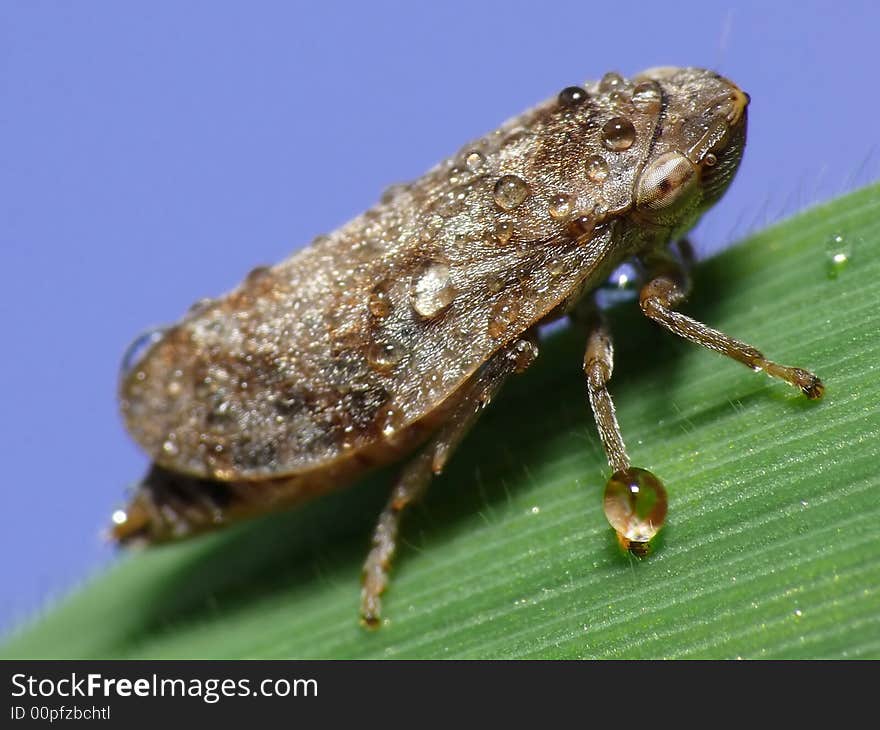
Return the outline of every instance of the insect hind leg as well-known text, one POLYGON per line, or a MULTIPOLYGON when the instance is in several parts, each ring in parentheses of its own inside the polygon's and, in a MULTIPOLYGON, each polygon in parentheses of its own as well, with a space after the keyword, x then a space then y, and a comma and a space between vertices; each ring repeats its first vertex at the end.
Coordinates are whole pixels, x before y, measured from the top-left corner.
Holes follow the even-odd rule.
POLYGON ((518 340, 494 356, 465 387, 449 417, 430 441, 404 468, 395 484, 388 502, 380 515, 373 533, 371 547, 363 567, 360 614, 363 625, 369 628, 379 627, 381 620, 381 596, 388 584, 391 562, 396 551, 400 522, 406 508, 424 494, 434 476, 440 474, 454 450, 498 391, 509 374, 525 370, 537 357, 537 347, 533 338, 518 340))
POLYGON ((363 567, 360 616, 362 623, 369 628, 375 628, 380 624, 381 606, 381 596, 388 584, 391 561, 396 551, 398 531, 402 514, 407 505, 416 500, 426 491, 433 474, 432 464, 434 454, 429 446, 424 450, 405 467, 394 487, 390 499, 381 513, 374 529, 371 548, 363 567))

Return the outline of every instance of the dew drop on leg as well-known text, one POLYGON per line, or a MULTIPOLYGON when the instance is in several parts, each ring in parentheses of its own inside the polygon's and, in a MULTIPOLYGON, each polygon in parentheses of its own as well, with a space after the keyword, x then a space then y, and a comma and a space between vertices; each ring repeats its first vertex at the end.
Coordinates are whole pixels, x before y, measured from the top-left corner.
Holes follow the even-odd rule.
POLYGON ((662 482, 650 471, 635 467, 632 467, 615 472, 607 482, 604 494, 604 510, 607 520, 615 530, 622 546, 634 554, 642 556, 647 554, 649 541, 658 533, 664 522, 667 510, 667 494, 662 482))

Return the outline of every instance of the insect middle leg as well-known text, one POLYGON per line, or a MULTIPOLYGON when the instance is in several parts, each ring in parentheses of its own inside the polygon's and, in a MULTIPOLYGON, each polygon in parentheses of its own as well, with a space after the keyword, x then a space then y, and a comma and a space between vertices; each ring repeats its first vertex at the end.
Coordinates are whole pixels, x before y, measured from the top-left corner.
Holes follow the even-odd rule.
POLYGON ((689 280, 682 268, 672 259, 667 257, 658 257, 654 263, 654 274, 640 290, 640 305, 645 315, 676 335, 738 361, 756 371, 763 371, 769 375, 780 379, 798 388, 810 399, 818 399, 824 394, 824 385, 816 375, 802 368, 786 366, 767 359, 761 351, 727 335, 677 311, 676 307, 684 301, 689 290, 689 280))
POLYGON ((586 317, 575 312, 575 320, 585 320, 588 325, 588 338, 584 358, 584 370, 587 377, 588 396, 602 444, 613 473, 606 485, 603 504, 606 517, 615 531, 621 547, 635 555, 642 557, 648 554, 652 539, 662 527, 666 514, 667 496, 662 482, 649 470, 631 467, 608 387, 613 368, 613 348, 608 330, 598 310, 587 310, 586 317))
POLYGON ((523 372, 537 357, 537 347, 533 337, 515 341, 512 345, 498 352, 465 387, 450 415, 428 443, 402 471, 393 489, 389 500, 379 517, 372 538, 372 546, 363 568, 360 614, 362 623, 369 628, 378 627, 381 619, 381 596, 388 584, 391 561, 396 550, 400 522, 405 509, 424 494, 433 477, 440 474, 454 450, 498 391, 509 374, 523 372))
POLYGON ((608 385, 613 369, 613 344, 606 324, 597 310, 593 310, 584 317, 588 330, 588 336, 584 359, 584 371, 587 378, 588 397, 602 444, 613 472, 628 470, 630 464, 608 385))

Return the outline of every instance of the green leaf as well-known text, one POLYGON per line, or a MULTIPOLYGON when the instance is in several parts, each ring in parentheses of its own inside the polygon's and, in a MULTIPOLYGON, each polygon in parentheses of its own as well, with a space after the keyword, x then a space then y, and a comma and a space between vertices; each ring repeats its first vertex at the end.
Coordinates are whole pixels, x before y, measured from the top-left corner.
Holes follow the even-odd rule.
POLYGON ((788 387, 665 334, 628 303, 613 312, 617 366, 611 386, 633 463, 652 470, 666 482, 670 497, 668 522, 654 556, 641 560, 622 554, 602 513, 601 496, 608 471, 589 415, 581 371, 582 335, 568 328, 548 339, 534 368, 506 388, 406 525, 385 608, 389 622, 377 632, 366 632, 357 625, 358 578, 371 527, 388 491, 392 469, 292 513, 275 515, 200 539, 129 556, 6 641, 5 657, 880 657, 880 255, 880 186, 874 185, 793 218, 698 266, 695 295, 684 311, 754 344, 779 361, 814 369, 828 385, 825 399, 813 404, 788 387), (850 263, 835 266, 830 255, 846 251, 850 263))

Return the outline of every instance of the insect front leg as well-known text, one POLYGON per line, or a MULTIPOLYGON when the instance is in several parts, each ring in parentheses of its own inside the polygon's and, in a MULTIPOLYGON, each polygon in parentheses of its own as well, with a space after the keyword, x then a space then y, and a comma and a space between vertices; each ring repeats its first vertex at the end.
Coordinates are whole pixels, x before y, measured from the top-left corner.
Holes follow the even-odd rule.
POLYGON ((482 367, 478 374, 467 384, 447 419, 426 446, 403 469, 393 489, 389 500, 379 517, 372 538, 372 546, 363 567, 360 615, 362 623, 369 628, 379 627, 381 619, 381 596, 388 584, 391 562, 396 550, 400 522, 405 509, 424 494, 433 477, 440 474, 454 450, 498 391, 509 374, 523 372, 535 359, 538 351, 534 336, 515 341, 510 347, 500 351, 482 367))
POLYGON ((785 366, 767 359, 761 351, 679 312, 675 308, 686 298, 689 288, 687 276, 671 257, 659 256, 653 262, 654 274, 640 290, 640 305, 645 315, 678 336, 727 356, 757 371, 763 371, 769 375, 780 379, 798 388, 810 399, 818 399, 823 395, 824 385, 816 375, 801 368, 785 366))

